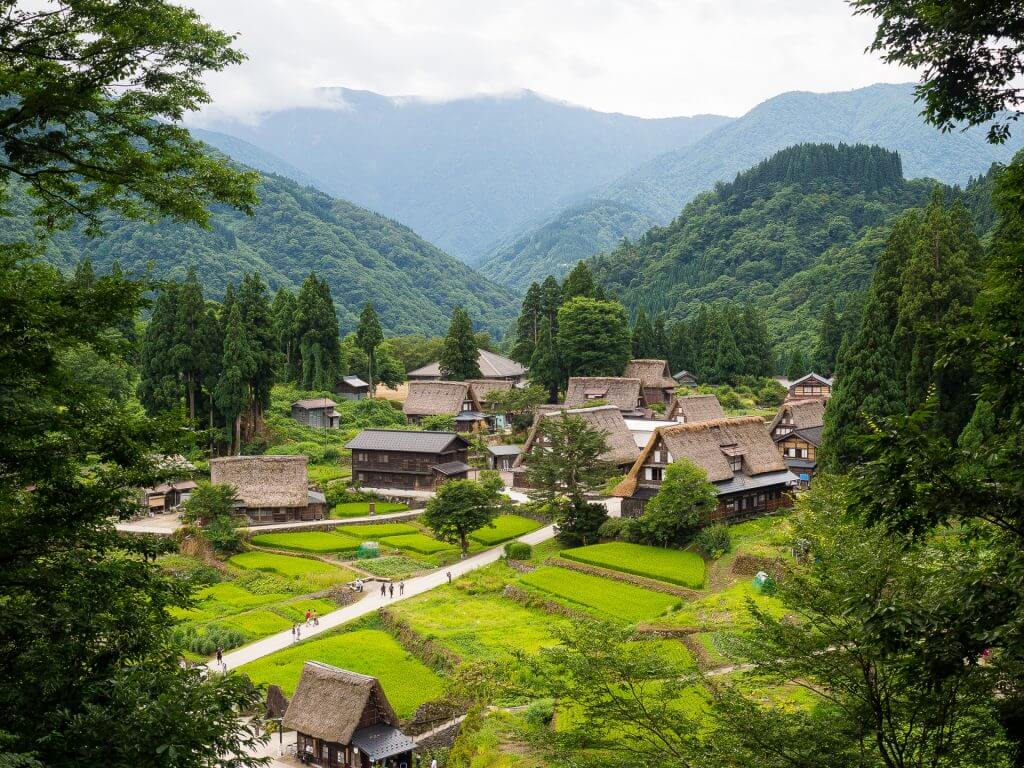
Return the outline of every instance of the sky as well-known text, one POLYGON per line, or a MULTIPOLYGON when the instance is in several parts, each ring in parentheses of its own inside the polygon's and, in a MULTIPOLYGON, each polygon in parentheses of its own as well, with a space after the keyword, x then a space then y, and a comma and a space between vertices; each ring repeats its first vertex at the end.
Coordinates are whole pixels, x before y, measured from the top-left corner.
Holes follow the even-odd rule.
POLYGON ((341 86, 395 96, 414 96, 440 101, 480 94, 505 95, 529 89, 549 97, 603 111, 658 117, 712 113, 738 116, 769 97, 791 90, 828 91, 847 90, 880 82, 914 81, 913 71, 885 64, 876 54, 865 53, 876 27, 872 18, 854 17, 843 0, 445 0, 182 0, 216 28, 239 34, 238 45, 249 57, 246 63, 207 77, 214 103, 189 121, 200 125, 212 114, 254 121, 262 111, 324 103, 320 87, 341 86))

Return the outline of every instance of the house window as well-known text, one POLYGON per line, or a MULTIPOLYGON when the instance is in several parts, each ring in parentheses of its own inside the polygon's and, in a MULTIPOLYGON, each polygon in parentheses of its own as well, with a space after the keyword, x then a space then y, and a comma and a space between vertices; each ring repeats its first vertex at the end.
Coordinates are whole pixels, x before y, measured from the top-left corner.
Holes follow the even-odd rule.
POLYGON ((364 462, 368 461, 368 456, 366 452, 362 452, 358 454, 358 460, 364 462))
POLYGON ((388 454, 381 453, 378 457, 379 464, 380 463, 387 463, 389 462, 389 458, 388 454))
POLYGON ((742 467, 743 455, 737 455, 735 456, 729 456, 729 464, 731 469, 734 473, 742 471, 742 467))
POLYGON ((663 480, 663 469, 660 467, 645 467, 645 478, 650 481, 659 482, 663 480))

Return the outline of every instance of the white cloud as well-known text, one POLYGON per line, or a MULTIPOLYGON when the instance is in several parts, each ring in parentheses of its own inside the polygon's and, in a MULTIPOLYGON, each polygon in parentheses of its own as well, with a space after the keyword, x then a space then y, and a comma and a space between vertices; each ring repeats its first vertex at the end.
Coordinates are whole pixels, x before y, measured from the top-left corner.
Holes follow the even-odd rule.
POLYGON ((884 64, 877 56, 864 53, 876 27, 873 19, 853 16, 843 0, 518 0, 514 4, 469 0, 187 0, 213 26, 240 34, 239 45, 250 57, 245 64, 207 78, 214 101, 211 111, 249 119, 264 109, 322 104, 321 86, 337 86, 440 100, 481 93, 507 93, 526 88, 560 99, 598 109, 652 117, 707 113, 739 115, 766 98, 788 90, 835 91, 881 82, 902 82, 913 79, 913 72, 884 64))

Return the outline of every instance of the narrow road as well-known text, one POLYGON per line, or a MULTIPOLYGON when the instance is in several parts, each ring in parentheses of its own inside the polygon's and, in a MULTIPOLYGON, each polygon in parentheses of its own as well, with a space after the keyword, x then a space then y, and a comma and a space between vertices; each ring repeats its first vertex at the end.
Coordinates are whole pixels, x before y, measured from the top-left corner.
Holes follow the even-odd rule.
MULTIPOLYGON (((423 508, 390 513, 344 518, 332 518, 323 520, 301 521, 256 525, 241 527, 240 530, 253 533, 270 533, 283 530, 299 530, 303 528, 332 527, 355 524, 386 522, 397 519, 406 519, 423 513, 423 508)), ((165 535, 170 536, 183 525, 175 515, 161 515, 150 518, 142 518, 133 521, 116 523, 115 528, 119 531, 127 533, 165 535)))
MULTIPOLYGON (((453 579, 499 560, 503 553, 504 545, 500 545, 424 575, 407 580, 403 595, 399 597, 397 584, 394 598, 382 597, 379 591, 368 584, 368 593, 357 602, 320 617, 318 626, 302 626, 302 641, 321 634, 385 606, 431 590, 448 582, 448 572, 453 579)), ((223 655, 223 661, 226 669, 233 669, 293 645, 294 641, 289 629, 223 655)), ((533 545, 554 537, 554 527, 549 525, 518 538, 517 540, 533 545)))

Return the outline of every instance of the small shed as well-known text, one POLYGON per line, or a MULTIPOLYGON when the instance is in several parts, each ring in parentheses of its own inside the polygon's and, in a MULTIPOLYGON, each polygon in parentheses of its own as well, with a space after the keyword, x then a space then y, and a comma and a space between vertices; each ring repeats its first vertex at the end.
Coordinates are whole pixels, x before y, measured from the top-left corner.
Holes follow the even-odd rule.
POLYGON ((307 661, 283 720, 284 727, 297 733, 297 752, 300 757, 327 768, 338 768, 343 765, 366 768, 392 760, 398 768, 411 766, 415 741, 398 729, 399 720, 377 679, 319 662, 307 661))
POLYGON ((673 375, 674 379, 679 386, 696 387, 698 383, 697 377, 692 373, 686 370, 681 370, 673 375))
POLYGON ((369 384, 357 376, 351 375, 344 376, 335 384, 334 392, 343 398, 353 400, 363 399, 369 396, 369 384))
POLYGON ((512 445, 498 444, 498 445, 488 445, 488 468, 492 470, 506 471, 511 470, 517 458, 521 453, 522 447, 518 445, 512 445))
POLYGON ((340 424, 340 415, 335 409, 337 405, 334 401, 328 398, 309 398, 299 400, 293 403, 291 409, 291 415, 293 419, 310 427, 337 429, 340 424))

